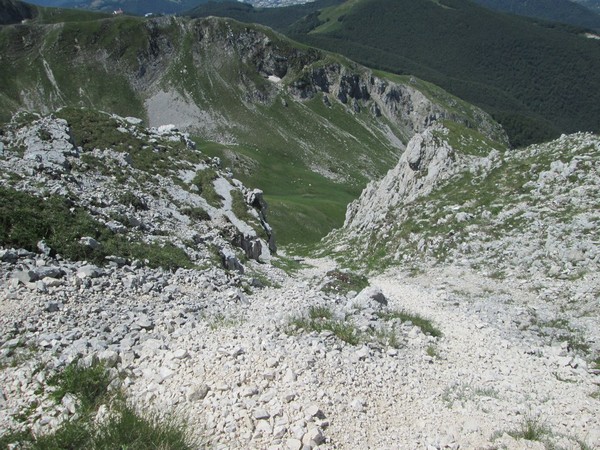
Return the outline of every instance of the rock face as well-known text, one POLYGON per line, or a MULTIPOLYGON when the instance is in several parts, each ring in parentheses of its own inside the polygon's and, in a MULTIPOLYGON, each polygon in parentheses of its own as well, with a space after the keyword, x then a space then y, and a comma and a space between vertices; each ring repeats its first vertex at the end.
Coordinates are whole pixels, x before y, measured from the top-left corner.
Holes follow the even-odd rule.
POLYGON ((350 204, 347 209, 345 227, 358 230, 371 229, 377 224, 384 221, 388 211, 406 203, 414 201, 417 197, 426 196, 441 182, 447 179, 460 170, 460 163, 456 162, 459 157, 451 146, 441 137, 446 130, 440 124, 415 135, 409 142, 397 165, 381 180, 372 182, 365 189, 359 198, 350 204))

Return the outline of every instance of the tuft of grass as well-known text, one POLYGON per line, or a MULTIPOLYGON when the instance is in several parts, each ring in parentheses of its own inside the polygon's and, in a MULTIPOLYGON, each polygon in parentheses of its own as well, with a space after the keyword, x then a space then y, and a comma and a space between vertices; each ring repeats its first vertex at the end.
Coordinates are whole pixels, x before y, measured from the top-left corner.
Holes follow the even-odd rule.
POLYGON ((212 206, 218 208, 222 206, 223 197, 216 192, 213 182, 219 177, 215 169, 207 168, 197 172, 192 182, 198 189, 202 197, 212 206))
POLYGON ((546 435, 550 434, 549 430, 542 424, 536 419, 530 418, 526 418, 518 430, 509 431, 508 434, 516 439, 523 439, 531 441, 542 441, 546 435))
POLYGON ((309 317, 311 320, 324 319, 330 320, 334 317, 331 309, 325 306, 311 306, 309 309, 309 317))
POLYGON ((368 277, 349 271, 331 270, 326 275, 330 280, 323 286, 322 291, 328 293, 338 293, 344 295, 351 291, 359 292, 369 285, 368 277))
POLYGON ((98 450, 139 450, 154 449, 169 450, 190 449, 199 447, 192 437, 189 428, 182 420, 172 417, 162 420, 155 416, 141 415, 131 406, 126 403, 122 393, 108 394, 110 379, 106 370, 102 364, 95 364, 89 367, 81 367, 74 362, 48 380, 48 384, 57 388, 51 393, 51 397, 59 403, 67 393, 75 395, 80 401, 79 411, 71 419, 65 421, 51 433, 35 437, 31 430, 9 431, 0 436, 0 448, 6 448, 13 443, 18 448, 27 448, 37 450, 89 449, 98 450), (94 421, 99 406, 103 404, 110 405, 109 419, 101 425, 94 421))
POLYGON ((407 322, 409 321, 414 325, 420 328, 423 333, 428 334, 434 337, 442 337, 442 332, 437 328, 436 328, 430 320, 424 318, 417 314, 412 314, 402 310, 391 310, 378 312, 375 314, 381 319, 385 321, 395 320, 399 320, 403 322, 407 322))
POLYGON ((396 332, 392 329, 383 328, 378 330, 370 332, 370 335, 378 342, 383 345, 388 346, 392 348, 397 349, 401 347, 400 341, 398 339, 396 332))
POLYGON ((182 213, 188 216, 191 220, 196 222, 207 221, 211 220, 211 218, 207 211, 200 207, 186 207, 181 210, 182 213))
POLYGON ((103 364, 99 363, 88 367, 81 367, 75 362, 69 365, 61 372, 51 377, 48 381, 49 386, 56 386, 56 390, 52 392, 51 397, 59 404, 64 396, 68 393, 75 395, 81 401, 82 407, 86 412, 96 408, 106 395, 110 379, 103 364))
POLYGON ((426 354, 431 357, 434 358, 440 357, 439 356, 439 355, 436 348, 432 345, 429 345, 426 349, 426 354))
POLYGON ((320 333, 324 331, 330 331, 339 339, 351 345, 358 345, 361 340, 361 336, 359 330, 351 323, 332 319, 332 314, 330 310, 324 307, 314 307, 309 310, 309 317, 295 317, 290 320, 289 325, 291 330, 304 330, 307 332, 315 332, 320 333))
POLYGON ((172 417, 162 421, 155 417, 144 417, 140 415, 130 406, 122 405, 106 424, 99 429, 93 440, 93 449, 115 449, 130 450, 165 449, 181 450, 196 448, 190 445, 192 441, 189 430, 185 423, 172 417))
POLYGON ((221 313, 218 313, 208 319, 208 324, 209 328, 213 331, 222 328, 228 328, 238 326, 243 323, 242 319, 238 317, 230 316, 228 317, 221 313))

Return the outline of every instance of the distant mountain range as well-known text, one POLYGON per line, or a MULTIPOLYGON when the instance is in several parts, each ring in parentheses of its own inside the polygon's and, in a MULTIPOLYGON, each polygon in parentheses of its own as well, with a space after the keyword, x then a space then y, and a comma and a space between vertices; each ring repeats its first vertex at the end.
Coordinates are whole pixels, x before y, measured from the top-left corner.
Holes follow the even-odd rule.
POLYGON ((567 0, 538 0, 534 1, 512 0, 474 0, 474 2, 494 10, 506 12, 513 14, 552 21, 565 23, 588 28, 600 31, 600 15, 592 12, 595 5, 595 11, 600 13, 600 1, 593 1, 577 3, 567 0))
MULTIPOLYGON (((523 16, 570 24, 600 31, 600 0, 538 0, 534 1, 512 0, 472 0, 482 6, 495 10, 523 16)), ((43 6, 86 9, 111 12, 121 9, 128 13, 142 15, 149 13, 158 14, 181 14, 200 5, 211 2, 220 3, 220 0, 32 0, 31 3, 43 6)), ((313 2, 309 0, 244 0, 243 4, 252 6, 256 8, 288 7, 313 2)))
POLYGON ((209 0, 32 0, 31 3, 42 6, 68 8, 74 8, 87 9, 106 12, 112 12, 121 9, 125 12, 138 15, 143 15, 148 13, 159 14, 173 14, 180 13, 193 8, 209 0))
POLYGON ((285 8, 259 9, 235 2, 207 3, 191 11, 193 16, 228 16, 244 22, 261 23, 272 27, 299 41, 342 54, 365 65, 401 74, 412 74, 436 84, 458 96, 483 108, 504 126, 515 146, 552 139, 563 133, 578 131, 600 131, 600 47, 597 40, 589 38, 584 29, 495 12, 465 0, 357 0, 350 2, 319 0, 313 3, 285 8))

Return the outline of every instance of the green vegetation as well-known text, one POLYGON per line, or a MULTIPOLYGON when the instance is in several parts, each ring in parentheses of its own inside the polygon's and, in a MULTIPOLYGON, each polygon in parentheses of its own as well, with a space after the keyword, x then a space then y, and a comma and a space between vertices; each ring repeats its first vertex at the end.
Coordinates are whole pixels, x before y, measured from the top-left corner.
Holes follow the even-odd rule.
POLYGON ((188 216, 191 220, 196 222, 207 221, 211 220, 210 216, 206 210, 200 207, 186 207, 181 210, 182 213, 188 216))
POLYGON ((207 14, 234 17, 238 20, 266 24, 302 42, 342 54, 368 66, 400 74, 411 74, 434 83, 457 96, 481 107, 493 115, 506 129, 514 146, 552 139, 561 133, 585 130, 600 132, 599 123, 594 120, 600 113, 600 78, 594 75, 600 72, 600 49, 592 39, 585 39, 582 29, 497 13, 463 0, 358 0, 345 2, 314 2, 300 19, 298 9, 276 8, 272 11, 249 8, 237 8, 231 4, 201 5, 193 11, 193 15, 202 16, 207 14))
POLYGON ((376 315, 380 318, 386 321, 399 320, 402 322, 411 322, 415 326, 419 327, 423 333, 436 337, 442 336, 442 332, 432 324, 430 320, 424 318, 417 314, 407 313, 406 311, 398 310, 389 310, 387 311, 377 312, 376 315))
POLYGON ((348 271, 332 270, 327 272, 326 277, 331 279, 322 288, 323 292, 340 294, 345 295, 351 291, 360 292, 369 285, 368 277, 348 271))
POLYGON ((223 197, 216 192, 213 181, 218 178, 218 175, 214 169, 207 168, 197 172, 192 182, 198 189, 201 196, 212 206, 218 208, 222 206, 223 197))
POLYGON ((311 267, 299 260, 299 259, 279 254, 271 260, 271 264, 276 267, 282 270, 289 275, 293 275, 304 268, 311 267))
POLYGON ((518 430, 509 431, 508 434, 514 438, 519 439, 523 439, 531 441, 543 441, 544 439, 550 432, 547 428, 536 419, 530 418, 526 418, 518 430))
POLYGON ((308 317, 294 317, 289 320, 290 332, 296 332, 299 330, 303 330, 307 332, 315 332, 320 333, 324 331, 329 331, 334 334, 337 338, 351 345, 358 345, 360 341, 360 332, 353 324, 346 322, 334 319, 332 311, 326 307, 310 307, 308 313, 308 317))
POLYGON ((144 201, 138 196, 137 196, 130 191, 126 191, 119 196, 119 202, 124 205, 132 206, 136 211, 141 211, 146 210, 149 208, 144 201))
POLYGON ((60 403, 66 394, 73 394, 81 401, 81 407, 85 410, 96 409, 99 405, 106 393, 110 383, 110 379, 107 372, 102 364, 97 364, 87 368, 81 366, 76 363, 72 363, 61 372, 49 378, 48 385, 57 387, 50 395, 57 403, 60 403))
POLYGON ((218 313, 214 315, 207 318, 209 328, 213 331, 223 328, 229 328, 241 325, 243 323, 243 319, 239 317, 227 316, 221 313, 218 313))
POLYGON ((438 352, 435 346, 431 345, 428 345, 426 349, 426 353, 429 357, 434 358, 438 358, 439 356, 438 352))
POLYGON ((133 259, 147 260, 149 266, 170 269, 181 267, 192 267, 192 263, 185 252, 172 244, 160 245, 156 243, 146 245, 140 241, 132 242, 122 235, 116 234, 95 220, 83 208, 74 206, 68 199, 57 196, 42 198, 8 188, 0 188, 0 243, 5 246, 11 246, 36 251, 38 242, 43 239, 56 252, 69 259, 76 260, 87 260, 103 265, 106 256, 115 255, 133 259), (92 237, 101 243, 100 247, 94 250, 79 243, 81 237, 92 237))
POLYGON ((111 381, 108 373, 101 363, 85 368, 74 362, 48 380, 48 385, 55 388, 49 395, 59 404, 66 394, 74 395, 78 401, 77 414, 64 422, 50 434, 34 437, 30 431, 13 431, 9 430, 0 437, 0 445, 4 448, 11 444, 17 444, 19 448, 29 448, 37 450, 50 449, 75 449, 82 448, 98 450, 103 449, 128 449, 143 450, 151 448, 169 450, 189 449, 197 448, 186 425, 181 421, 173 418, 163 421, 151 416, 143 417, 130 405, 125 400, 122 393, 109 391, 109 385, 111 381), (99 423, 94 420, 101 405, 110 405, 110 411, 104 423, 99 423))
POLYGON ((593 29, 600 32, 600 15, 591 13, 590 9, 583 6, 572 1, 539 0, 535 2, 524 2, 512 0, 475 0, 476 3, 494 10, 535 18, 574 25, 578 27, 593 29))

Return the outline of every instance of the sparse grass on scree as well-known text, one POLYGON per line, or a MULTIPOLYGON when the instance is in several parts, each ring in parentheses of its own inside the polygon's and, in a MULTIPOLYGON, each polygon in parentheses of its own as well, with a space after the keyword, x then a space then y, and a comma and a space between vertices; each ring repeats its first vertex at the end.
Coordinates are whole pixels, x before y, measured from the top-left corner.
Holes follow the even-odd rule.
POLYGON ((308 317, 294 317, 290 319, 289 326, 292 333, 302 330, 309 332, 315 332, 319 333, 323 331, 330 331, 339 339, 351 345, 357 345, 360 341, 360 335, 359 331, 354 325, 349 322, 334 319, 332 311, 326 307, 310 307, 308 313, 308 317))
POLYGON ((74 206, 68 199, 57 196, 51 196, 44 199, 8 188, 0 188, 0 243, 5 246, 12 246, 37 252, 37 243, 43 238, 54 251, 71 260, 86 260, 103 265, 106 256, 113 255, 143 260, 148 259, 150 267, 160 267, 171 269, 182 267, 190 268, 193 264, 185 252, 171 244, 161 246, 157 244, 145 244, 139 239, 135 242, 128 241, 125 236, 114 233, 104 225, 94 220, 90 214, 82 208, 74 206), (98 249, 92 249, 79 243, 80 238, 87 236, 92 237, 102 243, 98 249))
POLYGON ((185 450, 199 447, 199 443, 192 437, 189 429, 183 421, 174 417, 159 420, 157 416, 142 416, 128 403, 121 392, 108 390, 111 380, 107 371, 102 364, 95 364, 89 367, 80 367, 76 361, 68 366, 61 372, 49 378, 48 383, 51 398, 60 403, 67 394, 75 396, 78 402, 76 414, 64 422, 48 435, 34 436, 31 430, 17 431, 8 430, 0 436, 0 447, 5 448, 16 443, 18 448, 25 448, 37 450, 82 449, 105 450, 119 449, 136 450, 158 449, 167 450, 185 450), (100 423, 94 420, 101 404, 110 407, 106 421, 100 423))
POLYGON ((410 322, 421 329, 423 333, 428 334, 434 337, 438 337, 442 336, 442 332, 438 328, 434 326, 430 320, 424 318, 417 314, 413 314, 400 310, 388 310, 390 311, 377 312, 376 315, 383 320, 388 321, 397 319, 403 322, 410 322))

